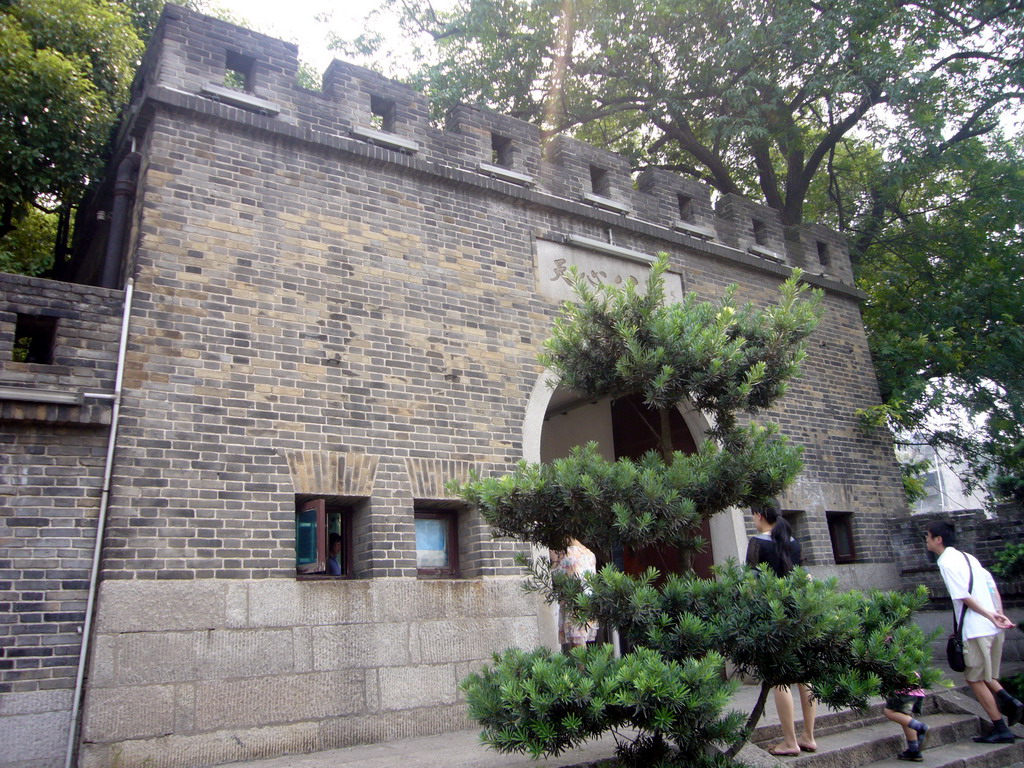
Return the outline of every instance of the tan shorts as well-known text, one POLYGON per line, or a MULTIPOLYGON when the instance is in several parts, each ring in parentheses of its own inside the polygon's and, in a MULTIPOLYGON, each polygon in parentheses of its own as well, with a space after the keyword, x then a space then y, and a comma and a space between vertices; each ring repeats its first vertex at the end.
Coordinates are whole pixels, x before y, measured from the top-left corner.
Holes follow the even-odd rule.
POLYGON ((968 639, 964 642, 966 667, 963 674, 965 679, 970 682, 992 681, 998 679, 999 675, 1004 633, 1000 631, 997 634, 968 639))

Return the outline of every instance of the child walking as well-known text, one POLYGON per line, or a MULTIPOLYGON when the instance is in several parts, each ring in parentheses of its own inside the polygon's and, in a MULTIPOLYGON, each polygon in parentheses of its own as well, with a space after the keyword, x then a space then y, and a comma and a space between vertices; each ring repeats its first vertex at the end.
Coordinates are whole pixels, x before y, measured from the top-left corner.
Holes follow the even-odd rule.
POLYGON ((902 726, 907 742, 907 749, 898 755, 896 759, 915 762, 923 762, 923 758, 921 753, 929 727, 919 719, 921 708, 926 693, 921 687, 899 692, 887 700, 883 713, 890 720, 902 726))

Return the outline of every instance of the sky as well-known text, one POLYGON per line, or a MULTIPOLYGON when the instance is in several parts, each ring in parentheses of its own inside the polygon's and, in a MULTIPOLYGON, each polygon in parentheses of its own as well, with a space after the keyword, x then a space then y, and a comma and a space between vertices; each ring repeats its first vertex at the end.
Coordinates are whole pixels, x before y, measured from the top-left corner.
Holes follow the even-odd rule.
POLYGON ((354 36, 362 27, 362 20, 379 4, 378 0, 280 0, 211 0, 211 5, 223 8, 251 27, 265 34, 298 43, 300 59, 312 65, 322 73, 333 58, 342 56, 327 49, 326 36, 331 29, 340 34, 354 36), (330 15, 331 21, 326 23, 316 20, 319 15, 330 15))
POLYGON ((327 49, 325 38, 330 29, 340 30, 357 29, 362 19, 376 4, 375 0, 288 0, 212 0, 212 5, 220 6, 242 21, 263 33, 297 43, 300 49, 300 57, 322 71, 335 56, 327 49), (330 25, 316 21, 319 14, 329 14, 332 18, 330 25))

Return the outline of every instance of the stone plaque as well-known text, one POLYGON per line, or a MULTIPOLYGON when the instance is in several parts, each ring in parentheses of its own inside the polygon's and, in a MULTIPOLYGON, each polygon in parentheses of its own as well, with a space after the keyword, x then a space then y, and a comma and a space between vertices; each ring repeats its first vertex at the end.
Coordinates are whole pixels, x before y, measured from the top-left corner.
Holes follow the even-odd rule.
MULTIPOLYGON (((629 280, 643 289, 649 276, 650 265, 621 256, 602 253, 576 246, 537 239, 536 244, 537 278, 539 293, 546 298, 556 301, 571 300, 575 298, 571 286, 569 268, 575 266, 591 286, 595 287, 602 284, 622 285, 629 280)), ((668 271, 664 276, 666 298, 671 301, 681 301, 683 297, 683 286, 682 275, 668 271)))

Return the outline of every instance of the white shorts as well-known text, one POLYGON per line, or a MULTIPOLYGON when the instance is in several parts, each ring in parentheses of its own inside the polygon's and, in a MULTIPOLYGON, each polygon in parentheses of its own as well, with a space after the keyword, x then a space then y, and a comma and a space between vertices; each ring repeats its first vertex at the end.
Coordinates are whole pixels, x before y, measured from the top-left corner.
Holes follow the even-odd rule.
POLYGON ((996 634, 973 638, 969 638, 964 642, 966 667, 963 674, 966 681, 973 682, 992 681, 998 679, 1000 672, 1000 664, 1003 645, 1004 633, 1001 631, 996 634))

